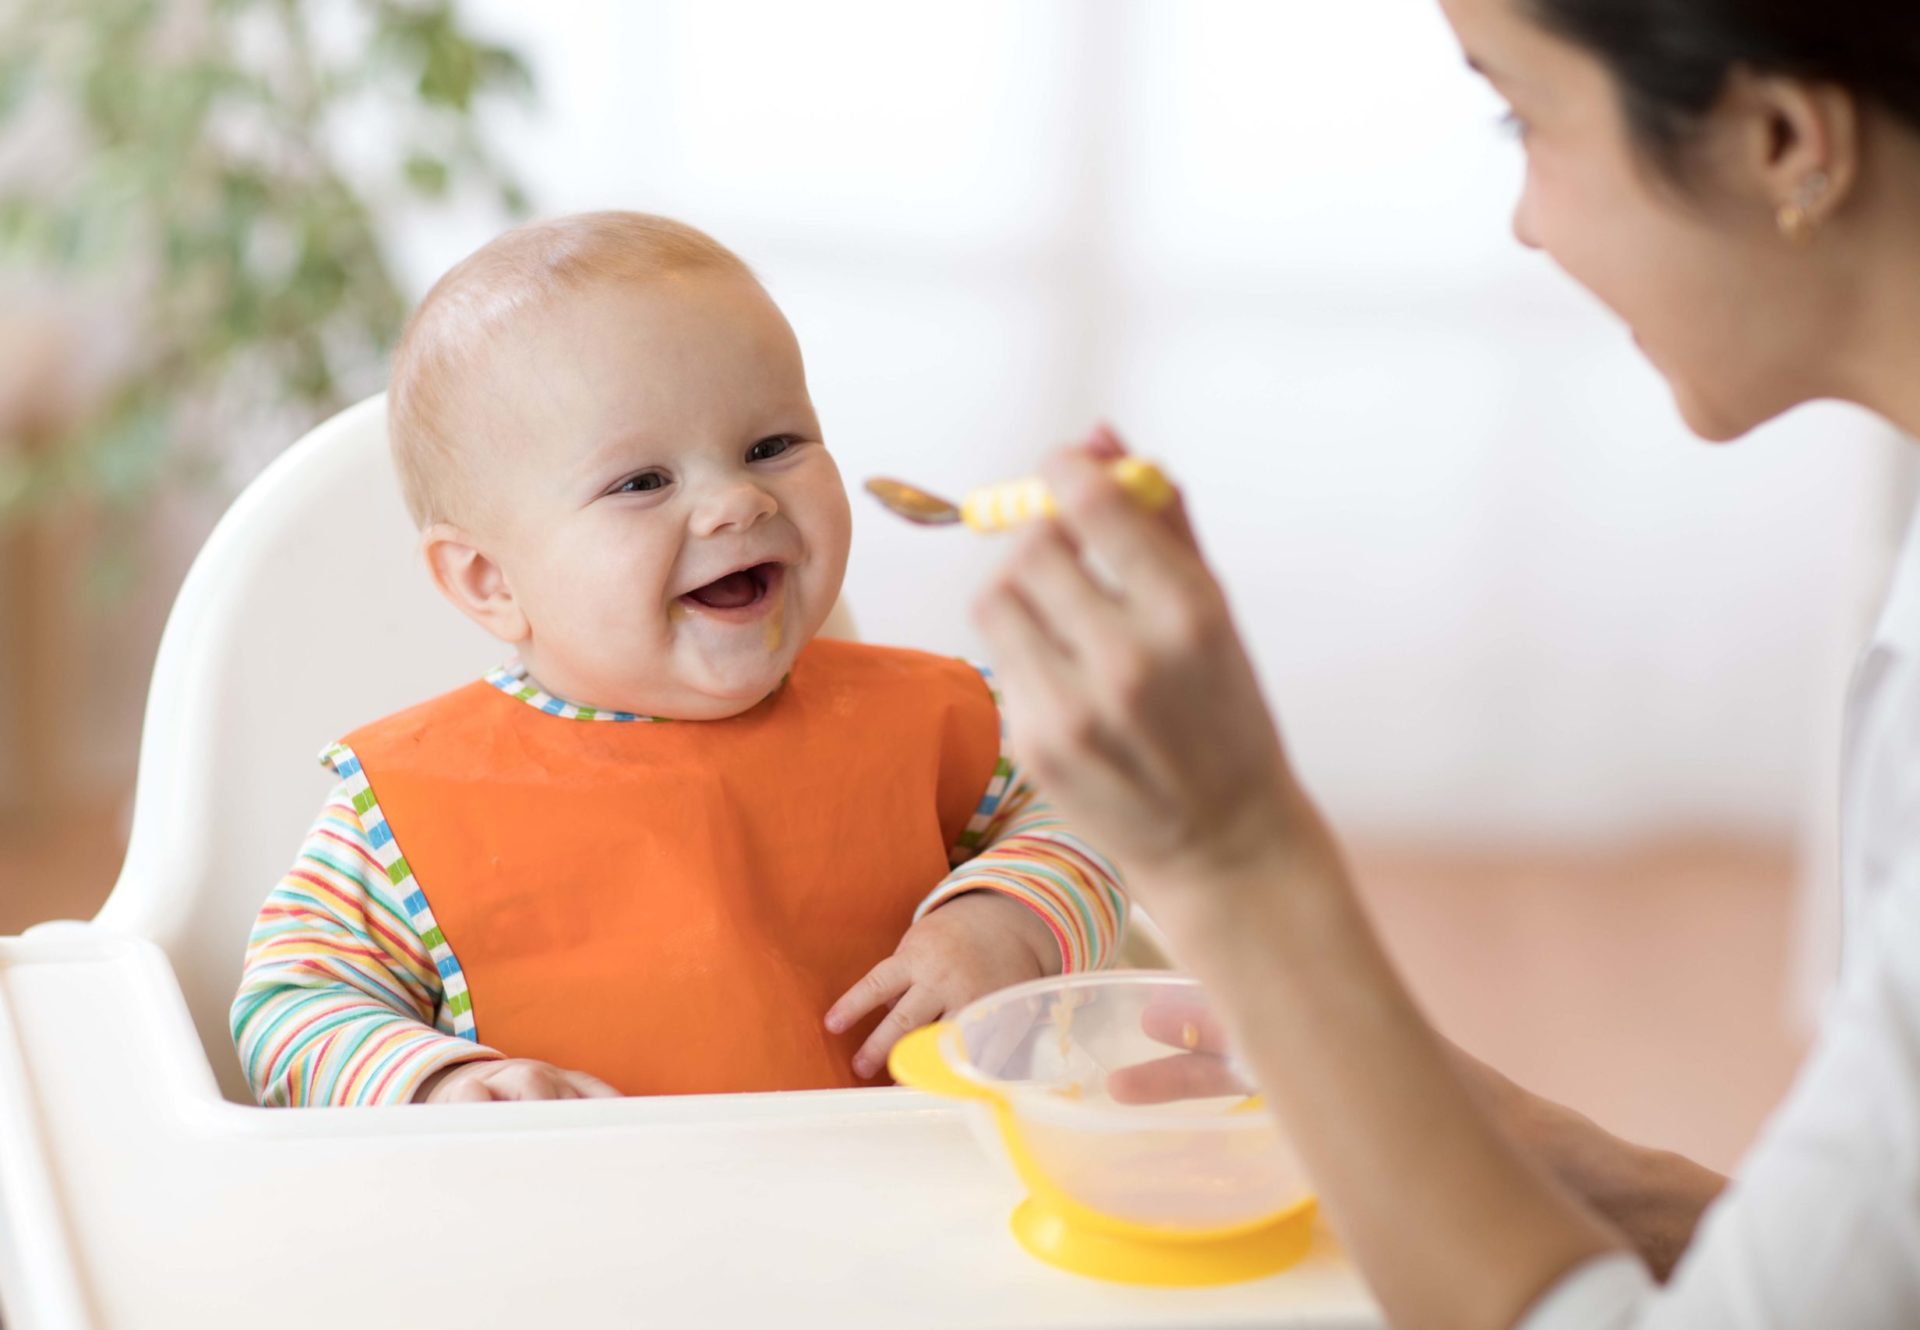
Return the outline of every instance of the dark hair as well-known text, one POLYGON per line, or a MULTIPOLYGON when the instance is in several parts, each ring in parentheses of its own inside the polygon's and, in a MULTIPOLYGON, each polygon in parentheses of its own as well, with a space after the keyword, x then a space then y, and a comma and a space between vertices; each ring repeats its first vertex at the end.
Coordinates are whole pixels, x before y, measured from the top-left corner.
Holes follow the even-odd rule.
POLYGON ((1521 0, 1541 25, 1597 56, 1612 72, 1629 129, 1638 143, 1669 172, 1678 174, 1683 150, 1697 126, 1716 103, 1735 68, 1835 84, 1920 128, 1920 0, 1521 0))

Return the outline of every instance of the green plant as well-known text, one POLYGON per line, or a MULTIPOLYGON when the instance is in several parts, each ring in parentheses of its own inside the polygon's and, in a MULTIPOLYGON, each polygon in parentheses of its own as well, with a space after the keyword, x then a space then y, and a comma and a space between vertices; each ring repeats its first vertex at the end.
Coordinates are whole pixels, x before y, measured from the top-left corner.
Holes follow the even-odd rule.
POLYGON ((115 316, 130 321, 127 354, 56 440, 0 437, 0 523, 78 495, 113 508, 131 508, 186 475, 217 463, 222 440, 266 418, 286 438, 378 385, 406 306, 379 242, 381 221, 398 210, 453 198, 522 215, 527 201, 484 140, 476 114, 491 99, 531 100, 532 78, 518 54, 469 34, 449 0, 12 0, 0 9, 0 145, 24 146, 23 165, 0 180, 0 259, 82 290, 112 291, 115 316), (380 140, 351 157, 342 147, 371 124, 380 140))

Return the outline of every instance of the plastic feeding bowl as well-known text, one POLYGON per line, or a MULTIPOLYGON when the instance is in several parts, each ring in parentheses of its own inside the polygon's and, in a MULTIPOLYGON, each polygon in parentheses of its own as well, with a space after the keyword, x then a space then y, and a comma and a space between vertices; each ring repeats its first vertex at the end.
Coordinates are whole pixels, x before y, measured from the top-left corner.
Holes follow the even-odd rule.
POLYGON ((1013 1232, 1027 1251, 1077 1273, 1138 1284, 1193 1285, 1230 1282, 1272 1274, 1299 1259, 1309 1246, 1316 1202, 1289 1142, 1224 1047, 1219 1025, 1198 982, 1161 971, 1099 973, 1034 981, 989 996, 899 1042, 890 1059, 890 1071, 901 1084, 976 1104, 989 1116, 1028 1194, 1012 1215, 1013 1232))

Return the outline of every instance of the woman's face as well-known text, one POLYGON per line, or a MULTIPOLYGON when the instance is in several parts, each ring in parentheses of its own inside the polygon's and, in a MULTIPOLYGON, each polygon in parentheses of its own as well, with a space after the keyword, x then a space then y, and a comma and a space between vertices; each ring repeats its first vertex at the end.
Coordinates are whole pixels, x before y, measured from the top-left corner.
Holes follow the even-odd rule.
POLYGON ((1540 26, 1520 0, 1440 0, 1470 62, 1507 102, 1526 155, 1526 180, 1514 214, 1514 231, 1523 245, 1542 250, 1622 319, 1647 357, 1668 381, 1686 422, 1704 439, 1729 440, 1820 392, 1814 378, 1826 333, 1824 313, 1807 279, 1806 255, 1781 237, 1761 174, 1760 117, 1731 105, 1716 110, 1687 158, 1687 185, 1667 180, 1632 144, 1609 71, 1595 58, 1540 26))

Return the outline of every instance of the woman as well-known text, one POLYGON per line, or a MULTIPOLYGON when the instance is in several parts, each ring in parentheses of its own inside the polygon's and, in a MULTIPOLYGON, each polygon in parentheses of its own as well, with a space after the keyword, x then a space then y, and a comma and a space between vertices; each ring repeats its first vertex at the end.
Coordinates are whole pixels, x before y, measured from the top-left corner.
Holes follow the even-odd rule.
MULTIPOLYGON (((1064 519, 1030 539, 980 598, 976 617, 999 659, 1015 746, 1076 823, 1119 858, 1134 889, 1217 999, 1235 1039, 1308 1162, 1330 1215, 1396 1325, 1497 1327, 1920 1326, 1920 547, 1912 544, 1850 704, 1844 870, 1853 932, 1840 990, 1798 1086, 1721 1200, 1722 1179, 1683 1160, 1635 1148, 1512 1086, 1449 1047, 1424 1020, 1376 942, 1332 836, 1291 771, 1228 613, 1186 526, 1137 512, 1089 457, 1119 446, 1106 434, 1052 464, 1064 519)), ((1529 162, 1514 229, 1627 320, 1697 433, 1725 441, 1810 398, 1849 398, 1920 434, 1920 7, 1885 0, 1441 0, 1470 63, 1509 101, 1529 162)))

